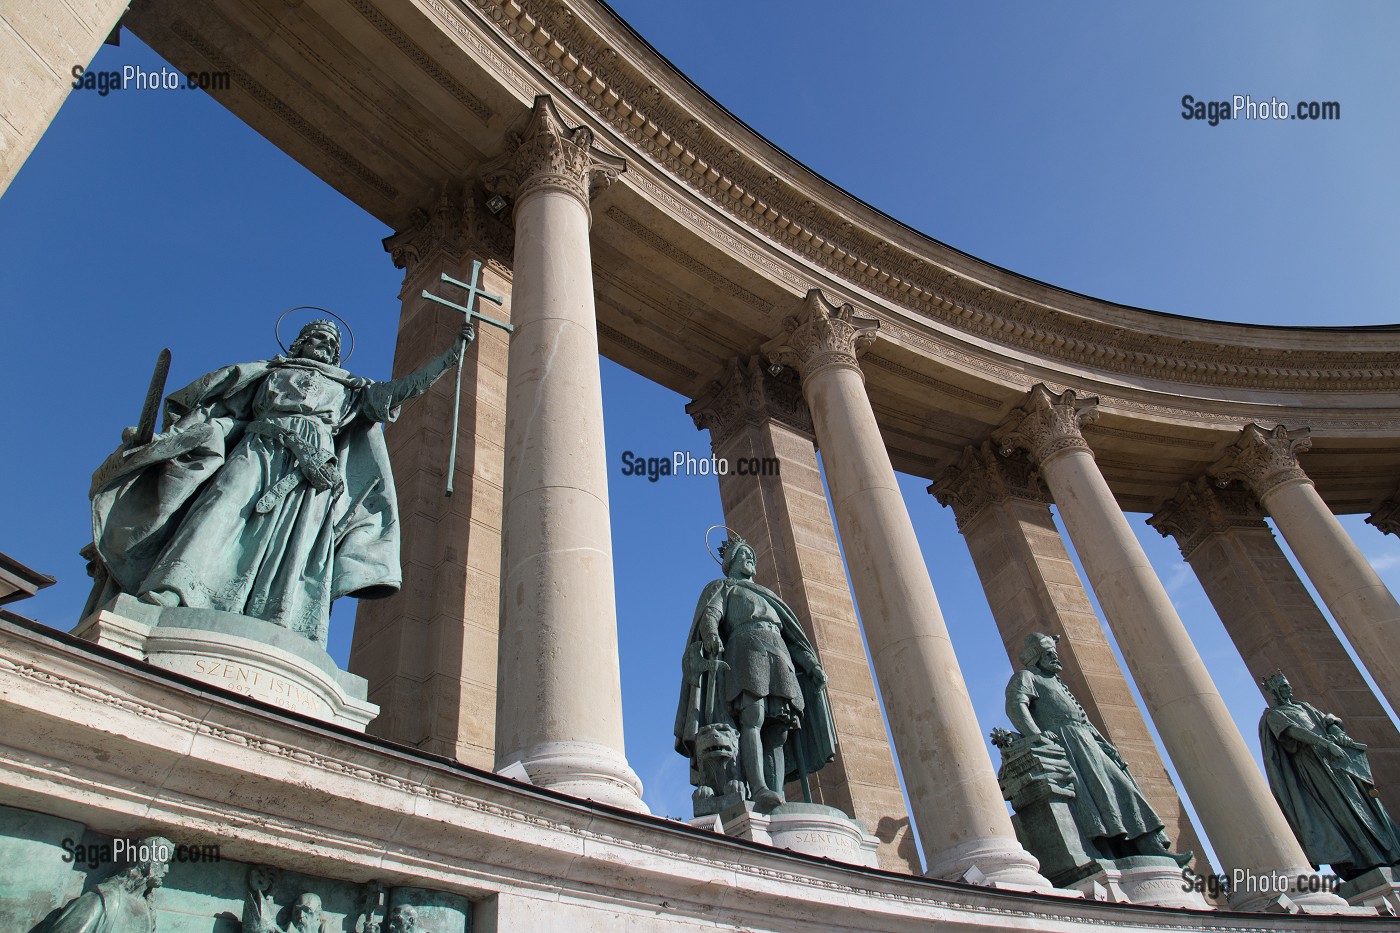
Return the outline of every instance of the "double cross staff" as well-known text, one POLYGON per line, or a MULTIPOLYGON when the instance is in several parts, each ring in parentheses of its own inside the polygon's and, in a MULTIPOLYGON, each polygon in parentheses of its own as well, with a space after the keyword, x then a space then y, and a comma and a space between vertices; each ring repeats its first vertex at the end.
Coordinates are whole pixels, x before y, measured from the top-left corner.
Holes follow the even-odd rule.
MULTIPOLYGON (((513 325, 488 317, 475 310, 477 299, 482 298, 502 307, 503 298, 485 292, 479 285, 482 263, 474 260, 470 283, 464 283, 443 273, 440 280, 467 290, 466 305, 461 305, 430 293, 426 290, 422 290, 422 297, 464 314, 468 320, 475 318, 502 329, 508 333, 513 333, 513 325)), ((461 395, 462 369, 462 358, 466 349, 466 340, 463 339, 457 365, 452 424, 452 434, 445 495, 450 497, 453 493, 461 395)))

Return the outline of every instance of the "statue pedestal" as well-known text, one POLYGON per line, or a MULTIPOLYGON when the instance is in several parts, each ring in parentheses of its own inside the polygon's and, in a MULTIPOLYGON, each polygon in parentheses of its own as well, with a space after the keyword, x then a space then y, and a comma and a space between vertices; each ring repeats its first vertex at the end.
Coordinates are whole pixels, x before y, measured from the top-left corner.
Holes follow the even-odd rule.
POLYGON ((1400 916, 1400 869, 1383 866, 1372 869, 1357 877, 1340 885, 1336 893, 1354 907, 1373 907, 1383 916, 1400 916))
POLYGON ((749 800, 719 815, 693 820, 692 825, 713 827, 727 835, 835 861, 867 867, 878 867, 876 854, 878 838, 866 831, 862 825, 839 810, 821 804, 785 803, 766 813, 757 812, 749 800))
POLYGON ((157 666, 301 714, 363 732, 380 709, 367 701, 366 679, 340 670, 325 650, 284 627, 256 618, 215 610, 149 605, 127 595, 120 595, 81 622, 72 634, 157 666))
POLYGON ((1174 859, 1166 856, 1145 855, 1127 857, 1114 860, 1099 860, 1103 881, 1092 875, 1073 887, 1084 892, 1086 897, 1093 899, 1116 900, 1112 897, 1097 898, 1089 889, 1096 882, 1105 889, 1109 889, 1109 881, 1121 892, 1122 900, 1134 904, 1207 910, 1214 909, 1201 893, 1194 890, 1183 890, 1182 866, 1174 859))

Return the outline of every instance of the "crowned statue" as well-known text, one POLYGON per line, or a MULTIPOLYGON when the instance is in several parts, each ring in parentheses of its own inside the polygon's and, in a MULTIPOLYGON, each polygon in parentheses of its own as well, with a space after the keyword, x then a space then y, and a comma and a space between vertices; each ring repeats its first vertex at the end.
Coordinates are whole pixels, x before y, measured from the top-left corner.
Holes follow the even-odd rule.
POLYGON ((785 802, 784 786, 788 781, 799 780, 810 803, 805 777, 832 761, 837 743, 825 688, 827 678, 806 635, 791 608, 771 590, 755 582, 755 551, 744 539, 733 534, 719 549, 724 576, 704 586, 690 628, 683 662, 684 678, 674 731, 676 750, 690 759, 696 817, 711 814, 749 799, 756 810, 769 811, 785 802))
POLYGON ((94 541, 85 551, 96 583, 85 615, 122 593, 154 606, 221 610, 272 622, 325 648, 332 600, 342 596, 387 597, 400 587, 399 528, 394 485, 380 423, 394 421, 402 404, 422 395, 456 361, 476 334, 469 318, 452 345, 418 371, 398 380, 375 382, 342 369, 342 332, 335 322, 322 319, 306 324, 283 357, 227 366, 208 373, 164 399, 164 431, 152 434, 160 388, 155 379, 142 426, 124 432, 124 443, 95 473, 91 490, 94 541))
POLYGON ((1377 867, 1400 866, 1400 836, 1378 797, 1366 752, 1367 746, 1346 735, 1341 719, 1294 698, 1290 683, 1281 671, 1260 681, 1271 703, 1259 723, 1261 747, 1270 787, 1312 866, 1329 865, 1337 876, 1349 880, 1377 867))

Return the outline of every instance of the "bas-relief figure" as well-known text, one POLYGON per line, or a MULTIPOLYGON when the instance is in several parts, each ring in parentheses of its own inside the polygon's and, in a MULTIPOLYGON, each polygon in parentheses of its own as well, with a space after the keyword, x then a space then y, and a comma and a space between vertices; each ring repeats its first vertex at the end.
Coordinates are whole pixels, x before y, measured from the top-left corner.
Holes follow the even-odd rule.
POLYGON ((684 678, 674 731, 676 750, 690 759, 696 816, 712 813, 749 797, 758 811, 770 810, 784 802, 784 783, 815 772, 834 758, 836 740, 825 688, 826 676, 793 611, 776 594, 753 580, 756 571, 754 550, 736 535, 719 547, 724 577, 707 584, 700 596, 687 639, 683 664, 684 678))
POLYGON ((278 908, 272 896, 271 891, 278 878, 278 871, 268 866, 254 866, 249 869, 247 897, 242 925, 242 933, 323 933, 323 904, 320 896, 309 891, 299 895, 288 909, 288 924, 284 927, 277 924, 278 908))
POLYGON ((150 837, 140 841, 137 850, 145 856, 133 865, 100 883, 67 905, 49 928, 49 933, 153 933, 156 929, 156 911, 153 899, 154 891, 161 886, 175 848, 171 841, 162 837, 150 837))
POLYGON ((1330 865, 1336 875, 1348 881, 1378 866, 1400 865, 1400 836, 1380 801, 1373 782, 1365 745, 1348 737, 1339 718, 1295 699, 1287 678, 1280 671, 1261 681, 1271 703, 1259 722, 1260 741, 1269 785, 1312 866, 1330 865))
POLYGON ((164 432, 113 454, 95 474, 92 488, 94 592, 89 611, 121 592, 158 605, 215 609, 257 617, 290 629, 325 647, 331 602, 342 595, 370 598, 391 595, 401 584, 396 496, 380 423, 395 420, 400 405, 424 393, 458 358, 475 333, 469 320, 452 346, 417 372, 396 381, 374 382, 340 369, 341 333, 333 322, 322 320, 304 326, 286 357, 228 366, 205 375, 165 399, 164 432))
POLYGON ((1145 798, 1118 751, 1089 720, 1082 707, 1058 675, 1063 666, 1058 657, 1055 637, 1037 633, 1027 636, 1018 659, 1024 668, 1013 675, 1006 689, 1006 711, 1014 726, 1034 744, 1052 743, 1060 748, 1073 774, 1073 795, 1070 804, 1075 824, 1089 845, 1088 853, 1113 860, 1138 855, 1168 856, 1185 865, 1192 853, 1171 853, 1162 821, 1145 798))

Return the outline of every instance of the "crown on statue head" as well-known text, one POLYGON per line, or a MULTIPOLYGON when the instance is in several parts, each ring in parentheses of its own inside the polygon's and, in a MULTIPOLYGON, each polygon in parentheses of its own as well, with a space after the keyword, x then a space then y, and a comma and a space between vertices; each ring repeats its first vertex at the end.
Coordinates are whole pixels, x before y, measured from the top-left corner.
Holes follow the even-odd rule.
POLYGON ((718 550, 722 565, 727 565, 728 560, 730 555, 734 553, 739 547, 746 547, 752 550, 745 539, 736 534, 730 534, 732 535, 719 545, 718 550))
POLYGON ((1281 670, 1274 672, 1261 680, 1261 685, 1268 694, 1276 694, 1279 688, 1290 685, 1288 680, 1281 670))

